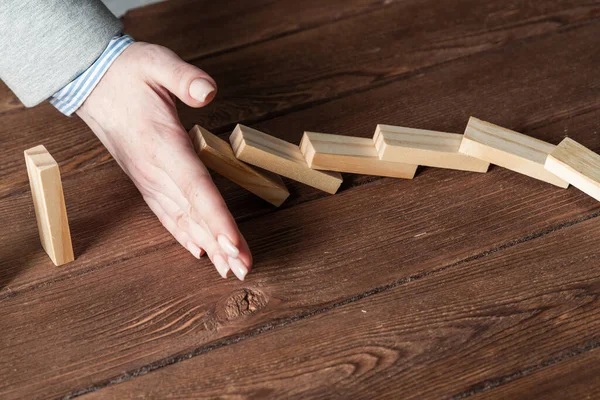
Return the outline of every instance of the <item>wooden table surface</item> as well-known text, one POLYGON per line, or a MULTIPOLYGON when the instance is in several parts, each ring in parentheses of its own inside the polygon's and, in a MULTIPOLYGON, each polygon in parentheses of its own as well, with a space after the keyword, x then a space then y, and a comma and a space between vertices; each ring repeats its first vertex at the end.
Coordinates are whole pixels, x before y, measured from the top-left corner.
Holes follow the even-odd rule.
MULTIPOLYGON (((26 110, 3 85, 0 89, 0 222, 0 398, 268 398, 600 398, 600 204, 576 189, 563 190, 495 166, 487 175, 422 167, 413 181, 345 174, 341 192, 333 196, 288 180, 291 197, 279 210, 216 175, 215 179, 253 252, 256 267, 245 282, 221 279, 206 258, 198 261, 176 243, 145 205, 136 189, 91 132, 78 118, 65 118, 47 104, 26 110), (77 261, 55 268, 40 246, 22 150, 43 143, 60 164, 77 261)), ((221 86, 217 99, 203 111, 179 107, 185 128, 197 123, 226 138, 238 121, 298 144, 304 130, 370 137, 378 123, 462 133, 470 115, 558 144, 566 135, 600 152, 600 2, 575 0, 323 0, 171 1, 131 11, 124 18, 126 30, 138 39, 166 45, 211 74, 221 86)))

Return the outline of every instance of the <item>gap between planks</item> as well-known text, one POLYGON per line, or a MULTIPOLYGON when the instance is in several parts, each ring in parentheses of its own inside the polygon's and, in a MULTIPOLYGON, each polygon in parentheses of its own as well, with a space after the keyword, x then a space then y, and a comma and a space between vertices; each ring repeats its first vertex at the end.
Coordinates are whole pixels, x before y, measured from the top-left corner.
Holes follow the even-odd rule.
MULTIPOLYGON (((334 303, 325 307, 308 311, 287 317, 274 320, 268 323, 240 334, 227 337, 210 344, 202 346, 184 354, 169 357, 125 373, 98 384, 77 390, 65 395, 63 399, 69 399, 77 397, 128 381, 151 372, 207 353, 211 351, 255 337, 265 332, 274 330, 288 325, 338 308, 418 280, 430 277, 470 262, 475 261, 524 243, 545 237, 550 234, 576 225, 580 223, 600 217, 600 210, 592 214, 556 225, 543 230, 508 241, 498 246, 434 270, 417 273, 385 285, 380 286, 334 303)), ((600 341, 590 348, 561 358, 555 358, 538 366, 528 368, 530 373, 591 350, 600 347, 600 341)), ((494 387, 507 383, 523 374, 523 372, 518 372, 505 377, 499 378, 494 387), (512 375, 516 375, 511 380, 512 375)), ((459 399, 471 396, 485 390, 486 385, 482 390, 474 390, 456 396, 464 396, 453 398, 459 399)))
POLYGON ((485 392, 509 383, 513 381, 549 367, 571 359, 594 350, 600 348, 600 341, 596 340, 597 341, 589 341, 576 347, 562 351, 559 355, 551 358, 539 364, 531 366, 504 376, 484 381, 469 390, 450 397, 451 400, 459 400, 471 397, 478 394, 485 392))

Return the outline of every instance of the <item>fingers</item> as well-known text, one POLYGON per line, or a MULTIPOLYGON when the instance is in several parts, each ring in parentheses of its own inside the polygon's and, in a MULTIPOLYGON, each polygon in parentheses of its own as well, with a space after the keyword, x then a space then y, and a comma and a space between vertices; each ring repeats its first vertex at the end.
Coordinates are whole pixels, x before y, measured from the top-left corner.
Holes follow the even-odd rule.
MULTIPOLYGON (((174 199, 180 207, 184 207, 183 202, 187 201, 187 213, 193 221, 205 227, 228 257, 228 259, 238 260, 242 262, 233 261, 234 264, 249 271, 252 265, 252 258, 247 244, 240 232, 223 199, 214 184, 208 172, 199 160, 192 148, 180 151, 177 158, 172 159, 164 168, 167 173, 179 190, 181 195, 181 199, 174 199)), ((236 268, 231 269, 236 273, 236 268)))
POLYGON ((157 216, 162 224, 182 246, 188 250, 192 255, 198 259, 204 254, 204 250, 197 246, 191 239, 186 232, 177 227, 175 220, 166 212, 158 202, 150 198, 145 198, 145 200, 151 209, 157 216))
POLYGON ((176 96, 187 105, 196 108, 205 106, 215 97, 217 89, 216 83, 206 72, 195 66, 187 63, 182 60, 173 52, 166 48, 158 46, 152 46, 150 61, 146 67, 147 72, 149 76, 155 83, 164 87, 176 96))
MULTIPOLYGON (((172 200, 160 193, 156 193, 155 196, 162 209, 172 220, 176 221, 177 227, 188 234, 192 241, 205 250, 219 273, 223 278, 227 277, 230 270, 242 281, 248 272, 248 269, 238 258, 229 256, 223 250, 221 246, 209 231, 203 222, 199 223, 192 220, 187 213, 183 212, 181 207, 172 200)), ((186 206, 188 202, 184 199, 186 206)))

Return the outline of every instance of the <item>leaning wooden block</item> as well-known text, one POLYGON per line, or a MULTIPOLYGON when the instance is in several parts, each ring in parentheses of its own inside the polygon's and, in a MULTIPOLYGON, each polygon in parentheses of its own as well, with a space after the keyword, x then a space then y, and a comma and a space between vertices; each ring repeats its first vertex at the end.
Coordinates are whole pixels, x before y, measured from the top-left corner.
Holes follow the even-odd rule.
POLYGON ((373 138, 380 160, 433 167, 486 173, 490 163, 462 154, 458 151, 462 140, 462 135, 450 133, 383 125, 378 125, 373 138))
POLYGON ((549 153, 553 151, 556 146, 517 132, 471 117, 467 127, 459 150, 463 153, 497 165, 555 185, 564 188, 568 188, 568 183, 544 168, 545 161, 549 153))
POLYGON ((55 265, 59 266, 74 260, 74 256, 67 216, 59 168, 57 163, 44 146, 40 145, 24 152, 37 222, 41 243, 44 249, 55 265))
POLYGON ((196 125, 190 132, 191 137, 196 151, 200 159, 207 167, 272 204, 279 207, 289 196, 289 192, 280 177, 267 171, 259 171, 240 161, 236 158, 231 147, 228 143, 201 127, 196 125))
POLYGON ((336 193, 342 182, 341 174, 334 172, 320 171, 309 168, 298 146, 292 144, 264 133, 242 125, 238 125, 230 137, 230 141, 235 155, 239 159, 248 163, 311 186, 332 194, 336 193))
POLYGON ((315 169, 360 174, 412 179, 416 173, 417 165, 413 165, 380 160, 372 139, 310 132, 305 132, 300 144, 300 149, 309 167, 315 169))
POLYGON ((570 138, 565 138, 548 156, 545 163, 546 169, 584 192, 600 202, 600 156, 570 138))

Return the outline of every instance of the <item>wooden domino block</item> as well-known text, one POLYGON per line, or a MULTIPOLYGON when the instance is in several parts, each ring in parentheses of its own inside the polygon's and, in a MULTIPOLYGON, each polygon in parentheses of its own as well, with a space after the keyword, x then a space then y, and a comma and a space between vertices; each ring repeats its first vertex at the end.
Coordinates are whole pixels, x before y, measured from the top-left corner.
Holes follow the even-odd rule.
POLYGON ((49 153, 44 146, 40 145, 24 152, 40 238, 42 246, 53 262, 57 266, 73 261, 74 257, 60 174, 58 165, 54 159, 49 153))
POLYGON ((336 193, 342 182, 341 174, 334 172, 320 171, 309 168, 298 146, 292 144, 264 133, 242 125, 238 125, 230 137, 230 141, 236 157, 243 161, 316 188, 332 194, 336 193))
POLYGON ((305 132, 300 144, 300 149, 309 167, 315 169, 360 174, 393 177, 397 178, 412 179, 416 173, 417 165, 413 165, 380 160, 372 139, 310 132, 305 132))
POLYGON ((466 155, 459 152, 459 148, 462 141, 462 135, 458 134, 417 129, 384 125, 378 125, 373 138, 379 156, 381 160, 433 167, 485 173, 489 169, 489 163, 466 155))
POLYGON ((549 153, 553 151, 556 146, 517 132, 471 117, 467 127, 459 150, 463 153, 497 165, 566 189, 569 184, 544 168, 545 161, 549 153))
POLYGON ((279 207, 289 196, 289 192, 280 177, 267 171, 260 171, 238 160, 235 156, 231 147, 228 143, 201 127, 196 125, 190 132, 191 137, 196 151, 200 159, 207 167, 272 204, 279 207))
POLYGON ((600 155, 593 152, 570 138, 565 138, 548 156, 545 163, 546 169, 584 192, 600 202, 600 155))

